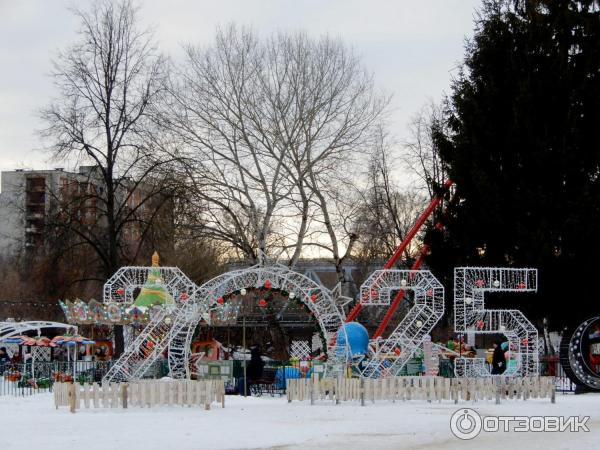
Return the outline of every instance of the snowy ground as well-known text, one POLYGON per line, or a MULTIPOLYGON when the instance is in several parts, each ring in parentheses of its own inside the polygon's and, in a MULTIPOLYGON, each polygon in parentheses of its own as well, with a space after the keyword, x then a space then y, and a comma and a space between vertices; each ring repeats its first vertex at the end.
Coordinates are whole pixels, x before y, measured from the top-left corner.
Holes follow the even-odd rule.
POLYGON ((127 410, 83 409, 71 415, 66 408, 54 409, 51 393, 22 398, 8 396, 0 396, 0 450, 38 449, 125 450, 180 450, 262 448, 293 449, 325 448, 329 450, 342 449, 439 449, 443 448, 478 449, 567 449, 597 448, 600 441, 600 394, 588 394, 579 396, 558 394, 556 404, 552 405, 548 400, 506 401, 498 406, 492 402, 460 403, 484 415, 575 415, 591 417, 588 423, 590 433, 482 433, 472 441, 460 441, 451 434, 449 424, 451 414, 459 408, 451 402, 435 403, 420 401, 368 404, 364 407, 348 403, 336 406, 326 402, 311 406, 308 402, 287 404, 285 398, 243 398, 227 396, 225 410, 215 404, 212 409, 164 407, 152 409, 131 408, 127 410))

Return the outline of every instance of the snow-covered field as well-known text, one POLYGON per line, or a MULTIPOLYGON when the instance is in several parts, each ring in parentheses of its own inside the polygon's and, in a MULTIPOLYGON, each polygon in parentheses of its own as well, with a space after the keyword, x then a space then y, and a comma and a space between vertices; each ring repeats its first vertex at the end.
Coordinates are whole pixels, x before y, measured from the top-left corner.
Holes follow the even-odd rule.
POLYGON ((227 397, 225 410, 215 404, 209 412, 199 408, 164 407, 152 409, 131 408, 126 410, 83 409, 72 415, 66 407, 55 411, 51 394, 22 398, 7 396, 0 397, 0 450, 41 449, 122 450, 181 450, 258 448, 301 449, 323 448, 330 449, 440 449, 444 448, 511 449, 541 448, 546 449, 591 449, 600 447, 600 394, 588 394, 579 396, 558 394, 554 405, 547 400, 507 401, 498 406, 492 402, 460 403, 484 415, 575 415, 591 417, 588 423, 589 433, 482 433, 472 441, 460 441, 452 435, 449 427, 450 417, 458 408, 453 402, 433 403, 414 401, 395 403, 381 402, 363 407, 347 403, 336 406, 323 402, 312 407, 308 402, 288 404, 284 398, 251 398, 227 397))

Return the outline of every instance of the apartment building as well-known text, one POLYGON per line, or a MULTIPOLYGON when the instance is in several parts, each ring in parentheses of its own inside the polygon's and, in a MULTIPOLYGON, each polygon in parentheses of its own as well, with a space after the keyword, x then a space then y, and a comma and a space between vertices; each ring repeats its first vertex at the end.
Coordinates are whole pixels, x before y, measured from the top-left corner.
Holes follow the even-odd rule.
MULTIPOLYGON (((18 170, 1 172, 0 213, 0 254, 7 255, 25 249, 33 249, 43 247, 47 239, 48 220, 60 220, 62 214, 70 220, 76 219, 79 224, 90 228, 106 226, 105 215, 102 211, 105 206, 101 199, 105 187, 97 166, 81 166, 76 173, 59 168, 51 170, 18 170)), ((136 185, 123 182, 117 196, 125 203, 125 207, 136 211, 136 217, 142 217, 147 211, 150 215, 155 202, 159 201, 159 197, 150 202, 144 201, 146 197, 143 185, 136 185)), ((125 245, 134 248, 141 237, 140 224, 133 221, 122 230, 125 245)))

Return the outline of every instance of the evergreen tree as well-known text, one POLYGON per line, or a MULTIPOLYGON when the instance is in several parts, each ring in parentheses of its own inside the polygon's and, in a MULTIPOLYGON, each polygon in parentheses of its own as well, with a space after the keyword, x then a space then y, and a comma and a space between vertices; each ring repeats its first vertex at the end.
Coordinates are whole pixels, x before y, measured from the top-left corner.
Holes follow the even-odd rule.
POLYGON ((516 1, 486 0, 477 19, 474 37, 467 45, 463 69, 454 82, 446 113, 449 132, 433 131, 437 147, 451 177, 455 180, 460 201, 452 206, 445 231, 431 229, 427 237, 434 250, 428 262, 451 283, 451 269, 458 265, 483 265, 539 268, 539 293, 528 301, 519 296, 519 308, 534 318, 551 317, 551 325, 558 326, 566 320, 600 312, 593 283, 600 267, 597 262, 600 252, 600 3, 596 0, 544 0, 516 1))

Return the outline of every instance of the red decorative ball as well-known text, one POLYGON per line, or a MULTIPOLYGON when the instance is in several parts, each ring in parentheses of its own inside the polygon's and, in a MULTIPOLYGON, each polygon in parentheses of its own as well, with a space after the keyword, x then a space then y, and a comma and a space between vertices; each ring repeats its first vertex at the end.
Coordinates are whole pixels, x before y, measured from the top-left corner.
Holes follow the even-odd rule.
POLYGON ((188 300, 189 299, 189 295, 185 292, 184 292, 180 294, 180 299, 184 301, 188 300))
POLYGON ((397 347, 394 349, 394 353, 398 356, 400 356, 401 352, 401 349, 397 347))
POLYGON ((316 302, 317 298, 317 295, 316 294, 312 294, 310 298, 311 298, 311 300, 313 303, 316 302))
POLYGON ((484 328, 484 322, 483 320, 479 320, 477 323, 477 328, 481 330, 482 329, 484 328))
POLYGON ((224 301, 223 297, 219 297, 217 300, 217 303, 222 305, 224 302, 224 301))
POLYGON ((116 292, 119 296, 123 296, 125 292, 124 288, 121 287, 116 290, 116 292))
POLYGON ((481 288, 482 287, 485 285, 485 281, 481 279, 477 279, 479 280, 476 280, 475 284, 479 287, 481 288))
POLYGON ((526 346, 530 343, 529 342, 527 338, 523 338, 525 339, 522 339, 522 344, 526 346))
POLYGON ((438 222, 435 224, 435 228, 438 230, 442 230, 444 229, 444 225, 440 222, 438 222))
POLYGON ((525 289, 526 287, 525 283, 522 282, 518 284, 518 288, 521 289, 525 289))
POLYGON ((258 301, 258 305, 261 307, 263 307, 267 306, 267 301, 265 299, 261 299, 258 301))
POLYGON ((426 291, 426 295, 429 296, 433 296, 433 289, 430 289, 426 291))
POLYGON ((268 279, 267 279, 264 284, 264 287, 267 289, 271 289, 272 285, 271 281, 268 279))

